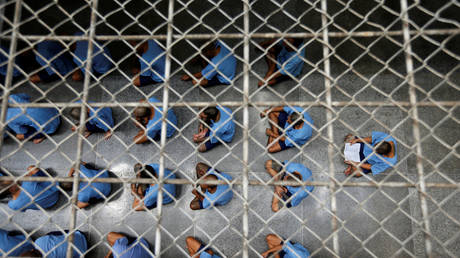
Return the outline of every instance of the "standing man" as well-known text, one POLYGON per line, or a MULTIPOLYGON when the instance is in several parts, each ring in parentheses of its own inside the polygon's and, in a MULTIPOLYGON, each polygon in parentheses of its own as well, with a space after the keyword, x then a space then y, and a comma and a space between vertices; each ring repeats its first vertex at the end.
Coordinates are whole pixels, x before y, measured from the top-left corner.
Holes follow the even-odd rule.
MULTIPOLYGON (((215 206, 221 206, 225 205, 229 203, 233 197, 233 192, 228 184, 210 185, 203 183, 199 184, 201 189, 200 193, 197 189, 193 189, 192 193, 195 197, 190 204, 190 208, 193 210, 205 209, 209 209, 215 206)), ((196 166, 196 171, 197 179, 202 178, 206 180, 220 180, 231 181, 232 177, 229 175, 218 171, 212 168, 206 164, 200 162, 196 166)))
MULTIPOLYGON (((194 85, 200 85, 204 87, 218 85, 230 85, 235 76, 236 66, 236 59, 231 50, 227 48, 225 44, 218 40, 218 41, 209 43, 203 50, 203 55, 208 59, 210 59, 210 63, 206 65, 202 71, 194 74, 190 76, 186 74, 181 77, 181 80, 186 81, 192 80, 194 85)), ((206 61, 203 63, 207 63, 206 61)))
POLYGON ((120 233, 114 232, 110 232, 107 236, 107 240, 111 248, 111 249, 105 257, 106 258, 155 258, 151 253, 149 243, 142 237, 138 239, 130 237, 120 233))
MULTIPOLYGON (((111 183, 94 182, 90 183, 86 182, 80 182, 78 191, 78 197, 77 206, 79 209, 88 207, 92 203, 98 200, 103 200, 108 197, 111 192, 111 183)), ((82 178, 108 178, 109 176, 107 170, 98 170, 93 168, 88 164, 83 161, 79 168, 81 173, 80 176, 82 178)), ((73 185, 72 181, 67 183, 61 183, 61 187, 65 190, 71 190, 73 185)), ((73 177, 75 173, 74 167, 72 167, 69 172, 69 177, 73 177)))
POLYGON ((287 106, 280 106, 267 109, 259 115, 263 118, 268 114, 270 128, 266 129, 266 134, 268 137, 267 148, 268 146, 268 152, 273 153, 287 149, 289 147, 294 147, 296 143, 299 146, 304 145, 312 135, 312 131, 313 121, 309 114, 301 108, 296 106, 291 107, 287 106))
POLYGON ((296 38, 287 38, 280 40, 276 43, 276 39, 269 40, 259 43, 260 46, 267 51, 265 58, 268 68, 264 79, 259 81, 258 86, 260 87, 264 85, 272 86, 279 82, 299 76, 302 70, 304 61, 301 59, 305 57, 305 49, 302 43, 304 39, 296 38))
MULTIPOLYGON (((151 209, 156 208, 157 204, 157 199, 159 191, 159 185, 154 183, 152 184, 131 184, 131 191, 135 198, 133 203, 132 208, 137 211, 143 211, 147 209, 151 209)), ((137 178, 157 178, 158 180, 160 166, 156 162, 145 166, 139 163, 134 166, 134 170, 137 178)), ((162 193, 163 199, 163 204, 167 204, 173 202, 176 192, 176 185, 172 184, 164 184, 162 193)), ((164 179, 175 179, 176 177, 174 173, 170 170, 165 168, 164 173, 164 179)))
MULTIPOLYGON (((51 135, 56 132, 61 122, 59 112, 56 108, 26 108, 24 113, 21 108, 11 107, 7 111, 7 115, 6 119, 9 132, 13 132, 18 140, 31 139, 36 145, 45 139, 45 134, 51 135)), ((9 103, 30 103, 30 98, 27 94, 21 93, 23 94, 11 94, 8 100, 9 103)))
MULTIPOLYGON (((87 121, 85 124, 86 129, 84 135, 85 138, 87 138, 93 133, 104 132, 104 139, 107 140, 112 136, 112 129, 114 126, 114 122, 112 114, 112 109, 109 107, 105 107, 97 108, 89 107, 86 108, 87 114, 87 121)), ((71 130, 76 132, 78 124, 80 120, 81 112, 81 107, 72 108, 70 114, 73 119, 77 121, 75 126, 72 126, 71 130)), ((76 101, 76 103, 81 103, 81 101, 76 101)))
POLYGON ((193 141, 196 143, 201 143, 198 149, 201 153, 209 150, 221 143, 221 141, 228 143, 232 141, 235 131, 235 125, 232 114, 232 110, 226 107, 218 107, 209 107, 199 114, 200 121, 198 133, 193 136, 193 141))
MULTIPOLYGON (((138 133, 134 138, 134 142, 137 144, 141 144, 146 142, 150 139, 157 141, 161 139, 161 127, 163 115, 162 112, 164 108, 157 106, 156 107, 152 106, 147 107, 139 106, 134 110, 134 114, 136 121, 135 125, 140 129, 138 133)), ((175 130, 175 126, 177 126, 177 119, 175 114, 171 107, 169 108, 167 114, 167 120, 168 120, 166 136, 169 138, 174 134, 175 130)), ((154 97, 150 97, 147 102, 154 103, 159 103, 161 102, 154 97)), ((144 103, 145 101, 144 99, 139 102, 144 103)))
MULTIPOLYGON (((312 172, 306 167, 303 164, 286 161, 284 161, 282 165, 273 160, 266 161, 265 166, 267 173, 275 179, 275 181, 287 181, 291 180, 297 182, 302 182, 313 181, 312 172), (282 172, 283 166, 284 166, 286 171, 282 172)), ((280 186, 276 185, 275 188, 273 197, 272 202, 272 210, 276 213, 279 209, 279 202, 281 198, 286 204, 287 208, 293 207, 299 205, 303 199, 305 199, 314 188, 314 186, 280 186)))
POLYGON ((163 82, 165 77, 165 65, 166 55, 164 50, 160 47, 156 41, 152 39, 141 43, 137 41, 130 41, 130 43, 136 50, 137 55, 139 55, 139 64, 135 66, 132 70, 136 76, 133 82, 134 85, 138 87, 143 86, 150 84, 159 83, 163 82))

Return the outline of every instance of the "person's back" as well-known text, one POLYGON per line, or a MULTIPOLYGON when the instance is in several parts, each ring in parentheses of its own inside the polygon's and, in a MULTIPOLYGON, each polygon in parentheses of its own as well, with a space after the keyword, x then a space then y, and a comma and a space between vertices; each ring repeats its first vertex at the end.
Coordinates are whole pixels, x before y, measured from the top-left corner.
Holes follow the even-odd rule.
POLYGON ((387 134, 382 132, 374 131, 372 134, 372 144, 373 148, 382 142, 389 142, 393 143, 393 148, 394 148, 392 157, 386 157, 382 155, 373 152, 374 150, 366 144, 364 144, 363 149, 363 153, 366 158, 367 163, 371 164, 371 170, 373 175, 376 175, 395 165, 397 161, 397 143, 395 139, 391 136, 387 134))
POLYGON ((233 120, 232 111, 232 110, 226 107, 221 107, 217 106, 216 108, 218 109, 220 114, 220 118, 218 122, 216 122, 212 121, 210 139, 211 143, 215 143, 219 140, 215 138, 217 137, 219 138, 223 141, 228 143, 232 141, 235 131, 235 124, 233 120))
MULTIPOLYGON (((155 205, 156 205, 159 188, 159 187, 156 183, 154 186, 150 185, 147 189, 145 194, 144 205, 147 207, 151 207, 155 205)), ((172 202, 174 200, 173 197, 175 197, 176 191, 176 186, 173 184, 164 184, 163 187, 163 204, 167 204, 172 202)), ((165 168, 164 173, 164 179, 175 179, 176 177, 174 173, 170 170, 165 168)), ((157 179, 159 175, 159 164, 155 163, 149 164, 149 166, 153 168, 155 172, 157 179)))
MULTIPOLYGON (((303 117, 304 121, 302 127, 298 129, 296 129, 294 124, 290 124, 286 122, 284 127, 286 131, 286 138, 285 142, 286 146, 291 147, 295 147, 294 143, 300 146, 306 143, 310 139, 312 135, 313 129, 312 130, 313 121, 309 114, 300 107, 296 106, 290 107, 285 105, 284 110, 289 116, 296 112, 300 114, 303 112, 303 117)), ((295 121, 292 122, 295 123, 295 121)))
POLYGON ((310 254, 306 248, 301 245, 302 244, 296 243, 292 244, 290 241, 286 241, 282 249, 285 253, 283 258, 306 258, 310 257, 310 254))
POLYGON ((297 49, 293 49, 290 51, 285 47, 282 41, 278 43, 281 47, 281 50, 277 57, 277 67, 281 74, 286 75, 290 75, 296 77, 301 73, 303 66, 304 61, 301 59, 305 57, 305 47, 301 44, 297 46, 297 49))
POLYGON ((130 242, 126 236, 120 238, 116 240, 114 245, 112 246, 113 258, 150 258, 154 257, 149 252, 150 247, 147 241, 143 238, 138 239, 134 239, 130 242))
MULTIPOLYGON (((313 192, 314 186, 285 186, 288 190, 293 196, 290 202, 291 206, 296 206, 300 204, 302 200, 306 198, 309 194, 309 192, 313 192)), ((291 178, 293 177, 293 173, 297 172, 302 176, 300 181, 304 182, 309 181, 313 181, 312 172, 306 167, 302 164, 298 163, 290 162, 287 160, 283 162, 286 164, 286 171, 292 175, 291 178)))
POLYGON ((7 256, 19 256, 23 253, 30 250, 34 249, 34 248, 31 242, 29 242, 23 234, 15 234, 2 229, 0 229, 0 255, 7 256))
MULTIPOLYGON (((94 42, 93 45, 92 70, 92 72, 95 72, 99 74, 103 74, 109 71, 113 66, 113 65, 110 59, 112 58, 110 53, 107 47, 102 47, 98 42, 94 42)), ((85 65, 83 64, 87 59, 88 41, 84 40, 77 41, 73 59, 76 65, 80 67, 80 68, 84 73, 85 65)), ((79 33, 75 33, 75 35, 84 35, 80 31, 79 33)))
MULTIPOLYGON (((216 189, 214 193, 210 193, 207 189, 205 193, 205 197, 203 201, 203 208, 211 208, 214 206, 220 206, 225 205, 230 202, 233 197, 233 192, 229 185, 227 184, 221 184, 213 187, 217 188, 216 189)), ((214 175, 218 180, 224 180, 231 181, 233 178, 229 175, 221 172, 217 172, 212 169, 206 174, 210 175, 214 175)))
MULTIPOLYGON (((80 182, 78 197, 78 201, 85 203, 87 203, 91 200, 103 199, 109 195, 111 191, 111 184, 109 183, 95 182, 91 182, 89 186, 87 182, 80 182)), ((80 178, 95 178, 93 177, 102 178, 108 178, 109 176, 107 171, 98 170, 94 169, 91 169, 84 165, 80 165, 80 170, 82 174, 80 178)))
MULTIPOLYGON (((44 257, 51 258, 61 258, 66 257, 67 248, 68 244, 65 235, 61 232, 51 232, 46 235, 39 238, 35 240, 35 244, 38 248, 37 249, 43 253, 44 257)), ((84 254, 87 250, 87 241, 85 235, 79 231, 74 232, 73 251, 73 257, 84 257, 84 254), (77 247, 78 251, 75 249, 77 247)))
POLYGON ((210 60, 210 63, 203 69, 201 73, 207 80, 211 80, 215 75, 221 84, 230 84, 233 79, 234 79, 236 70, 236 57, 232 54, 231 50, 226 47, 221 41, 217 41, 215 45, 215 49, 220 47, 220 50, 218 54, 210 60))
POLYGON ((139 59, 141 67, 141 76, 150 76, 154 82, 163 82, 165 74, 165 64, 166 56, 164 50, 153 40, 148 40, 148 48, 146 52, 142 54, 141 59, 139 59))
MULTIPOLYGON (((155 113, 153 118, 149 120, 149 121, 146 128, 147 128, 147 133, 150 138, 155 139, 161 131, 161 122, 162 116, 163 116, 161 112, 163 111, 162 107, 154 107, 154 111, 155 113)), ((169 108, 167 114, 167 121, 168 119, 167 130, 166 135, 168 138, 172 136, 176 130, 173 125, 177 125, 177 118, 172 108, 169 108)), ((161 102, 154 97, 152 97, 147 100, 152 103, 159 103, 161 102)))
MULTIPOLYGON (((17 198, 9 201, 8 205, 11 209, 24 211, 30 209, 39 210, 38 205, 39 206, 45 209, 50 207, 54 205, 59 199, 59 191, 55 184, 51 182, 44 182, 24 181, 21 186, 20 192, 17 198), (29 196, 29 195, 33 197, 33 201, 29 196)), ((48 176, 40 170, 36 173, 31 176, 35 177, 38 176, 43 177, 48 176)))
POLYGON ((62 46, 59 42, 55 41, 51 41, 47 40, 39 43, 35 46, 38 53, 36 56, 36 60, 41 66, 46 67, 46 72, 50 75, 56 74, 56 72, 63 76, 64 76, 71 72, 74 68, 74 66, 68 55, 64 50, 62 46))

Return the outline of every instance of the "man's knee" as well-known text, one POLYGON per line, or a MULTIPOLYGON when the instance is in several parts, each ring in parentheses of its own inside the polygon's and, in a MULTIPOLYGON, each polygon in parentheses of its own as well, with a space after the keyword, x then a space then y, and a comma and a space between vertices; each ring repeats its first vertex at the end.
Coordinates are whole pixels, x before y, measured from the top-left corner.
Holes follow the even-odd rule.
POLYGON ((190 204, 190 208, 193 210, 199 210, 200 208, 199 202, 194 200, 194 202, 193 200, 190 204))
POLYGON ((206 172, 209 168, 210 167, 206 164, 201 162, 198 162, 196 165, 196 172, 199 174, 205 174, 206 172))
POLYGON ((272 168, 273 160, 268 160, 265 162, 265 166, 266 170, 271 169, 272 168))
POLYGON ((266 242, 271 244, 273 245, 277 245, 281 244, 282 240, 277 236, 274 234, 268 234, 266 237, 266 242))
POLYGON ((278 112, 272 112, 270 113, 269 114, 269 119, 271 120, 275 120, 276 119, 277 121, 278 117, 278 112))
POLYGON ((121 234, 116 232, 110 232, 109 234, 108 232, 107 239, 108 243, 112 246, 115 244, 116 240, 122 237, 125 237, 121 234))
POLYGON ((186 244, 188 247, 192 247, 192 249, 197 242, 198 242, 194 237, 188 236, 186 239, 186 244))

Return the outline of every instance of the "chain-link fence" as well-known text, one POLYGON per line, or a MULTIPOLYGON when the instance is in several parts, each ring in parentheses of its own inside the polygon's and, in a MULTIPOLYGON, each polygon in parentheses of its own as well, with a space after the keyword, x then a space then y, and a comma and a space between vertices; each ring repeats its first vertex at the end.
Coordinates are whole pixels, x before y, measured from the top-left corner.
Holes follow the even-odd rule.
POLYGON ((15 249, 2 241, 3 256, 19 256, 23 243, 36 241, 31 246, 53 257, 74 252, 90 257, 103 257, 110 251, 117 252, 110 232, 119 232, 134 239, 127 253, 139 246, 156 257, 188 257, 187 236, 195 237, 220 257, 257 257, 269 249, 293 251, 287 243, 299 243, 313 256, 337 257, 456 257, 460 256, 459 189, 459 80, 459 1, 345 1, 335 0, 301 1, 165 0, 49 1, 0 1, 2 105, 0 117, 2 193, 0 228, 10 237, 23 235, 15 249), (355 141, 368 141, 354 152, 357 162, 345 164, 344 137, 348 134, 357 137, 355 141), (51 232, 72 244, 45 251, 37 241, 51 232), (371 147, 383 141, 390 143, 389 151, 376 167, 376 152, 371 147), (232 137, 216 136, 219 129, 229 130, 230 123, 217 123, 224 118, 234 121, 232 137), (202 208, 215 190, 218 194, 212 209, 192 210, 202 208), (101 198, 95 203, 80 196, 91 191, 101 198), (269 243, 271 233, 283 240, 276 248, 269 243), (308 137, 306 142, 292 140, 300 136, 292 130, 303 131, 308 137), (88 243, 83 250, 79 243, 80 231, 88 243), (293 109, 301 113, 298 124, 290 114, 293 109), (99 123, 99 132, 89 133, 91 124, 99 123), (156 56, 147 56, 153 48, 158 50, 156 56), (387 133, 378 142, 378 132, 387 133), (231 200, 218 206, 226 197, 231 200))

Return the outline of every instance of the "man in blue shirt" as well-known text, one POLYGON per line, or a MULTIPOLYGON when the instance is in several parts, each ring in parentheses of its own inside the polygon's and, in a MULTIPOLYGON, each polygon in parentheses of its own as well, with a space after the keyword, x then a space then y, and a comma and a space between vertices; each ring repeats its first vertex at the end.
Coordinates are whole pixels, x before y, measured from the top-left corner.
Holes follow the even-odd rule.
MULTIPOLYGON (((269 160, 265 162, 265 167, 268 174, 273 177, 275 181, 287 181, 291 180, 297 182, 302 182, 313 181, 312 172, 306 167, 302 164, 298 163, 290 162, 287 160, 280 164, 273 160, 269 160), (282 171, 284 165, 284 174, 282 171)), ((308 197, 309 193, 313 191, 314 186, 275 186, 275 189, 272 201, 272 210, 275 212, 279 211, 279 202, 281 198, 285 203, 287 208, 298 206, 302 200, 308 197)))
MULTIPOLYGON (((29 78, 31 82, 35 83, 44 82, 49 82, 54 81, 60 78, 59 74, 64 77, 66 76, 74 70, 75 66, 68 52, 65 51, 65 49, 59 42, 46 40, 39 43, 35 46, 36 56, 36 60, 40 66, 45 67, 45 69, 43 69, 29 78)), ((79 73, 78 70, 73 72, 79 73)))
MULTIPOLYGON (((111 61, 112 57, 107 47, 102 47, 100 43, 95 40, 93 44, 93 48, 92 63, 91 72, 96 78, 100 77, 111 69, 112 69, 113 65, 111 61)), ((73 61, 80 69, 75 72, 72 77, 74 81, 79 81, 83 78, 82 71, 84 74, 85 66, 86 66, 85 62, 87 59, 88 45, 88 41, 84 40, 81 40, 71 45, 70 49, 74 54, 73 61)), ((83 32, 78 32, 73 35, 79 36, 83 35, 83 32)))
POLYGON ((216 255, 210 248, 205 249, 205 245, 203 244, 197 239, 193 237, 190 236, 186 238, 186 246, 190 256, 192 257, 207 258, 220 258, 220 256, 216 255), (196 256, 197 253, 200 253, 200 256, 196 256))
MULTIPOLYGON (((107 198, 111 192, 111 183, 93 182, 88 184, 87 182, 80 182, 78 191, 79 191, 78 195, 77 208, 87 208, 90 204, 99 200, 103 200, 107 198)), ((110 176, 106 170, 99 170, 84 162, 82 162, 79 168, 81 172, 80 178, 88 178, 86 179, 95 178, 107 178, 110 176)), ((72 190, 73 183, 70 182, 66 183, 61 183, 60 186, 65 190, 72 190)), ((73 177, 75 173, 75 169, 72 167, 69 172, 69 177, 73 177)))
POLYGON ((266 85, 272 86, 279 82, 299 76, 302 70, 305 56, 305 48, 302 43, 304 39, 296 38, 287 38, 283 40, 278 40, 274 39, 265 41, 259 44, 266 52, 265 60, 267 64, 268 68, 264 79, 259 81, 258 86, 260 87, 266 85))
MULTIPOLYGON (((233 197, 233 192, 229 185, 227 184, 212 185, 212 184, 201 183, 199 185, 201 189, 200 193, 197 189, 193 189, 192 193, 195 197, 190 204, 190 208, 193 210, 205 209, 209 209, 215 206, 220 206, 225 205, 230 202, 233 197)), ((230 175, 220 172, 212 168, 206 164, 200 162, 196 166, 196 171, 197 179, 203 178, 205 180, 220 180, 229 182, 233 179, 230 175)))
POLYGON ((143 86, 150 84, 159 83, 163 82, 165 77, 165 65, 166 55, 164 50, 159 45, 154 39, 139 44, 139 41, 130 41, 131 46, 135 47, 138 58, 138 63, 133 67, 132 71, 136 76, 133 82, 136 87, 143 86))
MULTIPOLYGON (((112 129, 114 126, 114 122, 112 114, 112 109, 109 107, 105 107, 97 108, 89 107, 86 109, 87 113, 87 121, 85 124, 86 129, 84 135, 85 138, 87 138, 93 133, 104 132, 104 139, 107 140, 112 136, 112 129)), ((70 113, 71 117, 77 121, 76 126, 72 126, 71 130, 76 132, 78 124, 80 120, 81 112, 81 107, 72 108, 70 113)), ((81 101, 76 101, 76 103, 81 103, 81 101)))
MULTIPOLYGON (((44 134, 52 134, 56 132, 61 122, 58 109, 52 108, 26 108, 25 112, 20 108, 8 108, 6 120, 9 131, 15 134, 15 135, 18 140, 31 139, 36 144, 41 142, 46 138, 44 134)), ((22 93, 22 94, 11 94, 7 102, 16 104, 21 103, 30 103, 30 98, 27 94, 22 93)))
MULTIPOLYGON (((52 207, 59 199, 59 191, 55 183, 47 182, 23 181, 20 188, 18 185, 14 185, 9 188, 12 198, 8 203, 8 205, 11 209, 24 211, 28 209, 38 210, 39 206, 44 209, 52 207), (32 199, 28 197, 32 195, 32 199)), ((38 168, 34 166, 29 166, 27 176, 38 177, 43 177, 47 176, 43 171, 38 168)))
MULTIPOLYGON (((23 253, 22 256, 33 257, 39 257, 43 256, 49 258, 61 258, 66 257, 67 248, 68 244, 66 235, 60 231, 55 231, 47 234, 35 240, 35 245, 37 249, 23 253)), ((84 257, 85 253, 88 249, 86 236, 81 232, 77 230, 74 234, 73 247, 72 245, 73 253, 72 257, 84 257)), ((67 229, 64 233, 68 234, 67 229)))
POLYGON ((195 133, 192 140, 196 143, 201 143, 198 149, 200 152, 204 152, 213 148, 222 142, 221 141, 228 143, 232 141, 235 131, 235 124, 233 120, 232 110, 226 107, 209 107, 199 114, 200 122, 197 135, 195 133))
POLYGON ((111 249, 106 256, 106 258, 111 258, 109 257, 118 258, 150 258, 155 257, 150 250, 149 243, 142 237, 137 239, 125 235, 120 233, 114 232, 110 232, 107 236, 107 240, 111 248, 111 249))
POLYGON ((266 238, 267 246, 268 246, 268 250, 262 253, 262 257, 266 258, 273 254, 274 254, 276 258, 306 258, 310 257, 310 253, 306 248, 301 245, 297 243, 292 243, 289 241, 284 241, 279 237, 273 234, 269 234, 266 238))
MULTIPOLYGON (((163 108, 159 106, 152 106, 148 107, 138 106, 134 111, 134 116, 136 121, 134 125, 140 129, 138 133, 134 138, 134 142, 137 144, 141 144, 146 142, 150 139, 157 141, 161 140, 161 127, 163 115, 163 108)), ((168 139, 175 133, 177 124, 177 119, 175 114, 171 107, 169 108, 167 114, 167 130, 166 135, 168 139)), ((150 97, 147 102, 154 103, 159 103, 161 102, 154 97, 150 97)), ((140 103, 145 103, 145 100, 141 100, 140 103)))
POLYGON ((373 176, 381 173, 387 169, 393 167, 397 162, 397 141, 391 136, 383 132, 373 131, 371 137, 360 138, 349 134, 345 137, 345 142, 352 144, 360 144, 360 149, 359 154, 360 158, 360 162, 345 160, 345 162, 348 166, 344 172, 347 176, 352 174, 356 177, 361 177, 363 173, 367 174, 372 172, 373 176))
POLYGON ((11 232, 1 229, 0 230, 0 256, 19 256, 23 253, 30 250, 35 249, 31 242, 22 233, 16 232, 11 232))
POLYGON ((281 151, 290 147, 300 146, 306 143, 306 142, 312 135, 312 131, 313 121, 307 112, 301 108, 296 106, 291 107, 287 106, 280 106, 267 109, 259 115, 263 118, 268 115, 270 128, 266 129, 266 134, 268 137, 267 148, 268 146, 268 152, 273 153, 281 151))
MULTIPOLYGON (((133 203, 132 208, 137 211, 143 211, 147 209, 151 209, 156 208, 157 204, 157 200, 159 189, 158 184, 153 183, 151 184, 131 184, 131 191, 135 198, 133 203)), ((158 179, 160 167, 158 163, 153 163, 145 166, 139 163, 134 166, 134 170, 137 178, 154 178, 158 179)), ((163 184, 162 191, 163 200, 162 204, 167 204, 173 202, 176 192, 176 185, 172 184, 163 184)), ((169 179, 175 179, 176 177, 174 173, 170 170, 165 168, 163 178, 164 180, 169 179)))
POLYGON ((203 50, 203 54, 210 63, 206 65, 202 71, 194 74, 191 76, 186 74, 181 77, 181 80, 185 81, 192 80, 194 85, 209 86, 219 85, 223 84, 230 85, 235 76, 236 68, 236 59, 231 50, 221 41, 209 43, 203 50))

